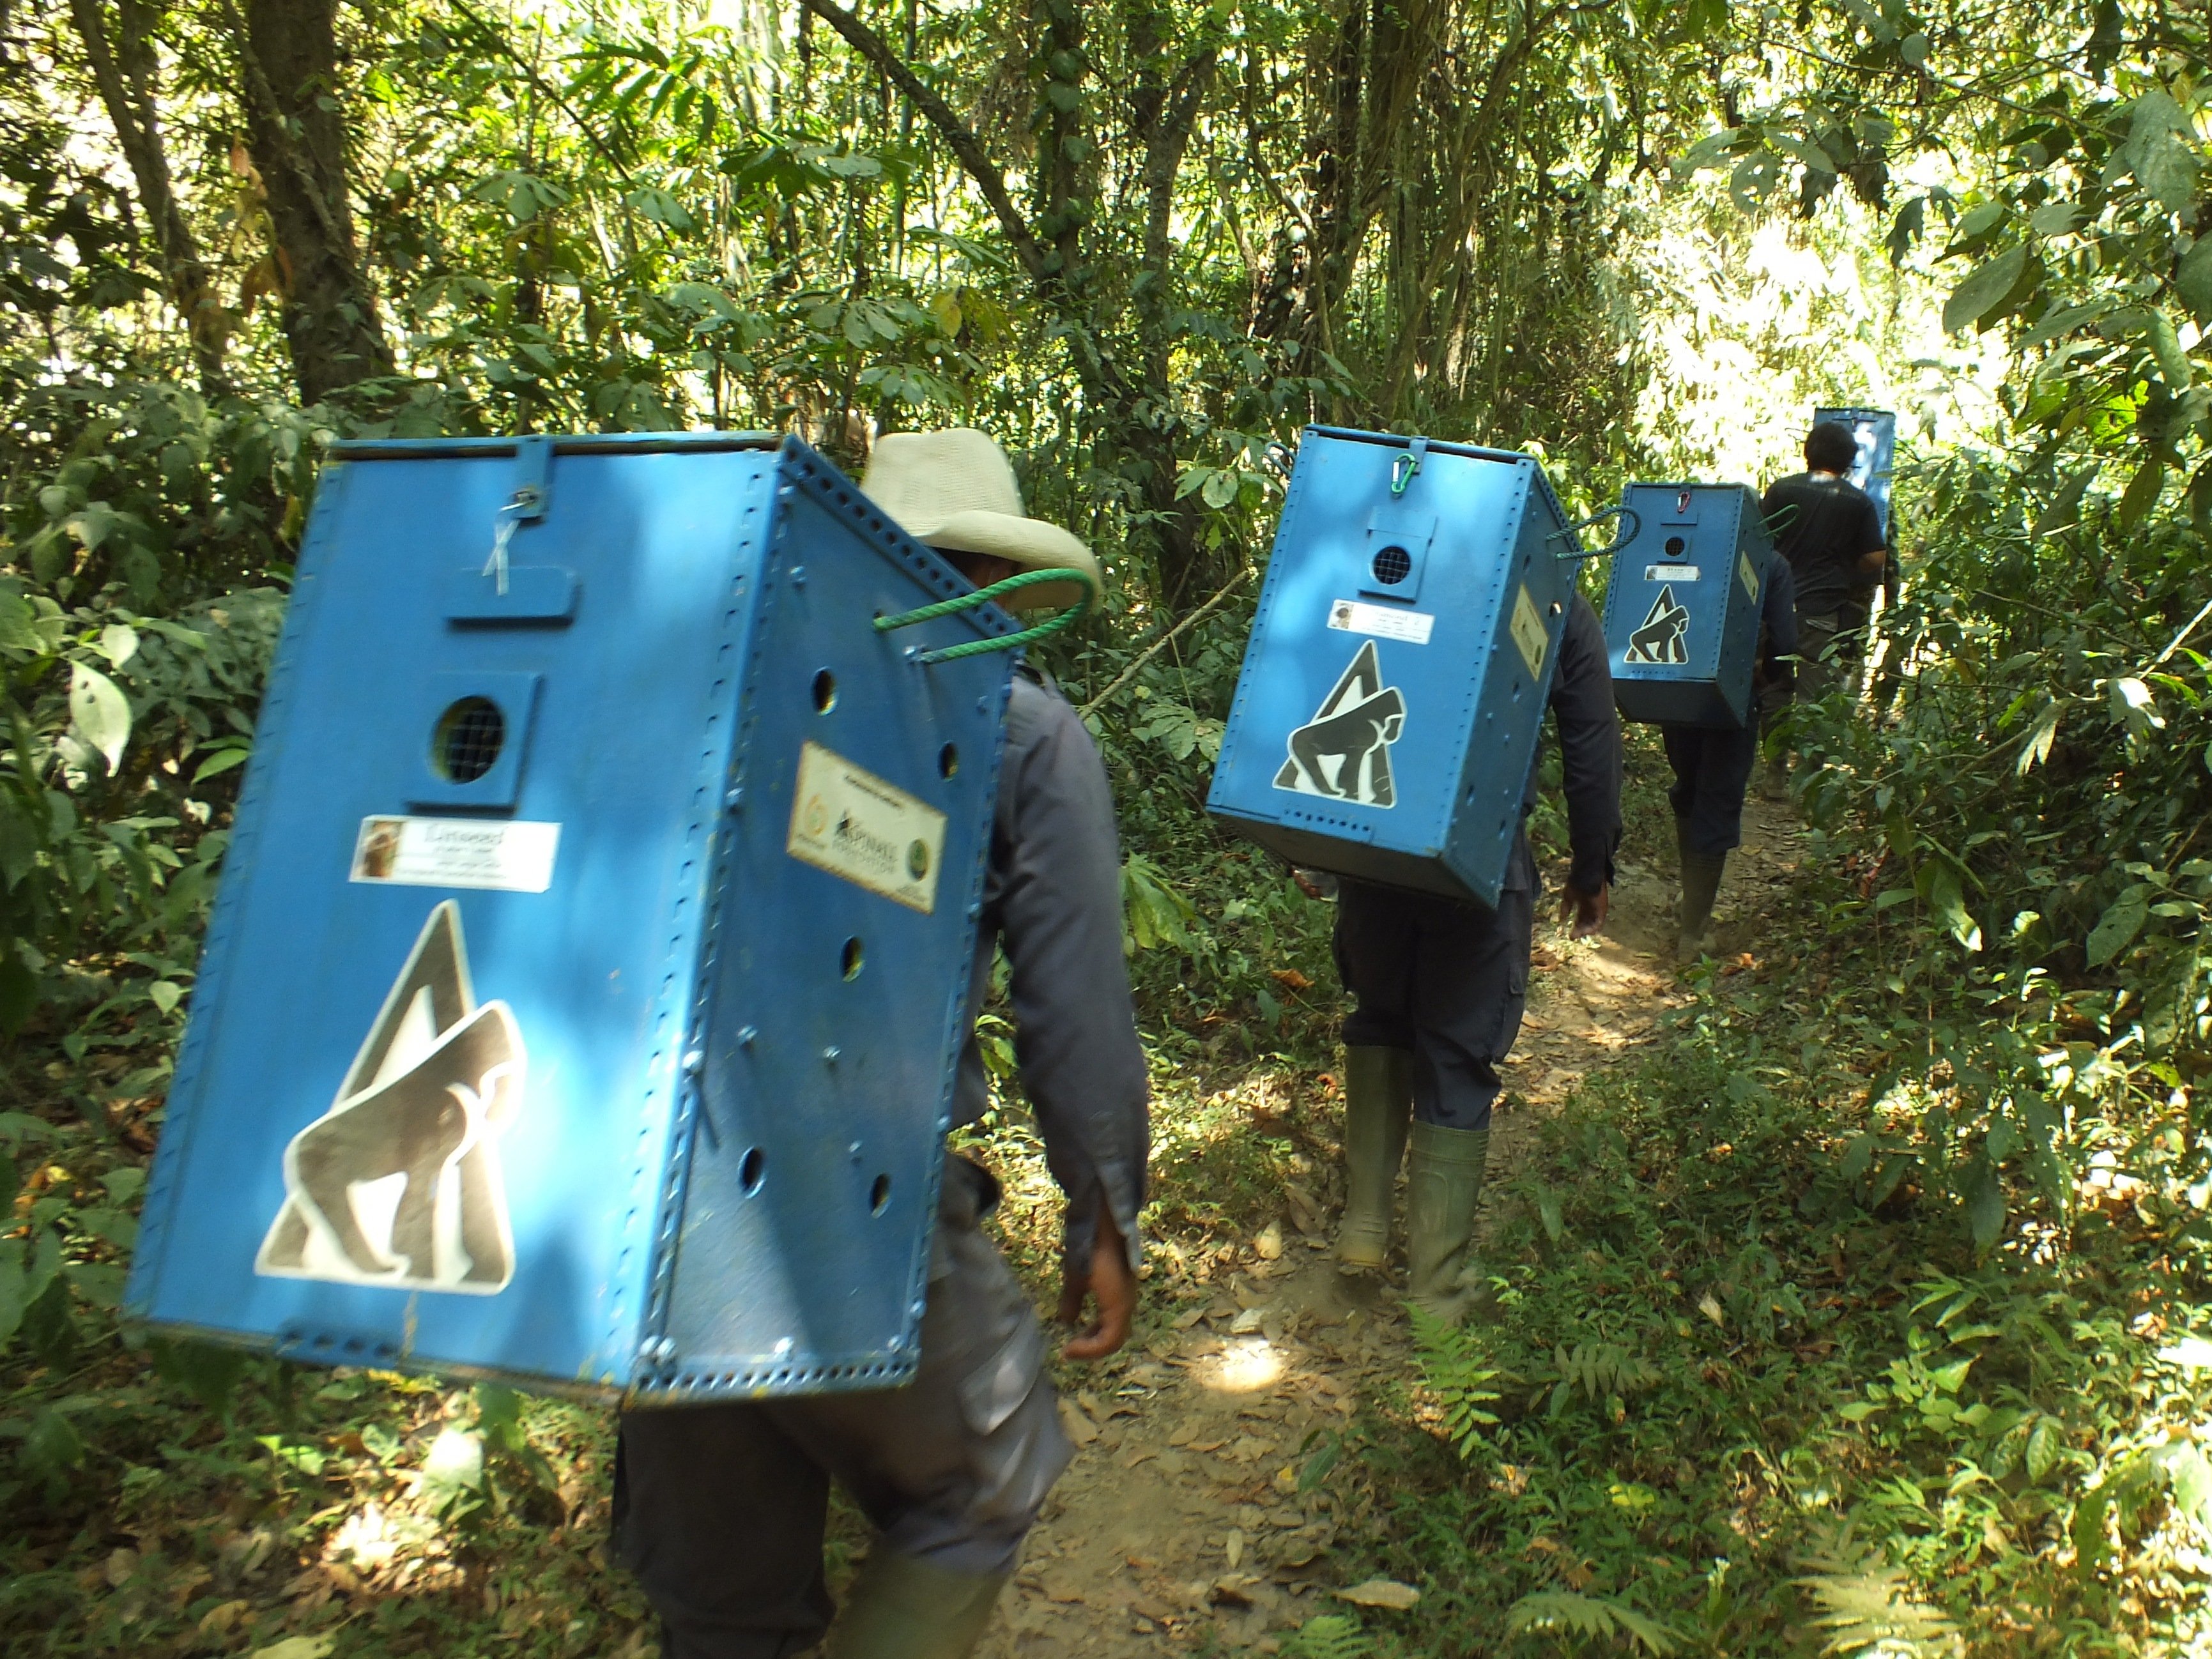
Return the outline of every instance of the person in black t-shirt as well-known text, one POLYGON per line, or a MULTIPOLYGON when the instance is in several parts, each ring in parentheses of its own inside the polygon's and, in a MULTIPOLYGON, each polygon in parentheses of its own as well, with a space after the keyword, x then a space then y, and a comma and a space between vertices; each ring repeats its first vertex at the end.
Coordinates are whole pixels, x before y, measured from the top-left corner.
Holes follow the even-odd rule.
MULTIPOLYGON (((1844 478, 1857 459, 1857 442, 1850 428, 1838 422, 1822 422, 1809 430, 1803 446, 1808 471, 1775 482, 1762 497, 1761 508, 1778 550, 1790 565, 1795 579, 1800 662, 1797 681, 1800 696, 1822 697, 1839 684, 1854 633, 1864 624, 1872 588, 1883 579, 1889 558, 1879 511, 1873 499, 1844 478)), ((1768 793, 1780 794, 1787 768, 1778 756, 1770 758, 1768 793)))

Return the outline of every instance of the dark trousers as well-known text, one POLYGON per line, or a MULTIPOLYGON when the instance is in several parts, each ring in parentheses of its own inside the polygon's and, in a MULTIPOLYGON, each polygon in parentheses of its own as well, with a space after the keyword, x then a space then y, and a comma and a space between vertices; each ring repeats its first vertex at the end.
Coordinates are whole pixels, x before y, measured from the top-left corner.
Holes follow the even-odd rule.
POLYGON ((1755 723, 1736 730, 1711 729, 1668 724, 1661 726, 1664 750, 1675 780, 1668 794, 1674 817, 1686 825, 1686 846, 1692 854, 1716 857, 1741 845, 1741 821, 1747 790, 1757 761, 1759 740, 1755 723))
POLYGON ((1340 978, 1357 1001, 1341 1031, 1346 1046, 1408 1048, 1414 1054, 1414 1113, 1419 1121, 1455 1129, 1486 1129, 1502 1082, 1497 1068, 1513 1047, 1522 1019, 1532 943, 1537 872, 1524 836, 1517 842, 1497 909, 1345 879, 1341 884, 1334 950, 1340 978))
POLYGON ((915 1381, 901 1389, 627 1411, 622 1417, 614 1496, 615 1542, 663 1621, 663 1659, 786 1659, 820 1641, 833 1614, 822 1560, 830 1481, 840 1481, 878 1528, 876 1545, 952 1571, 981 1577, 1010 1573, 1049 1489, 1072 1456, 1043 1370, 1044 1338, 1024 1291, 976 1223, 998 1195, 994 1180, 965 1160, 948 1158, 915 1381))

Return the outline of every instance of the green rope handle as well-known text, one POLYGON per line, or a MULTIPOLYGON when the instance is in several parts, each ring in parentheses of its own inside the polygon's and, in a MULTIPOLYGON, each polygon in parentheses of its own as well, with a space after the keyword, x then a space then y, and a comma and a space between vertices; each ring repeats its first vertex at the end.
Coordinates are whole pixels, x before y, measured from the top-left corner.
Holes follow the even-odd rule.
POLYGON ((1565 539, 1574 543, 1577 551, 1556 556, 1565 562, 1609 556, 1618 553, 1641 534, 1641 514, 1625 504, 1603 508, 1583 520, 1554 531, 1547 538, 1547 545, 1565 539), (1611 544, 1594 551, 1581 549, 1578 532, 1598 524, 1611 517, 1626 522, 1611 544))
POLYGON ((1088 609, 1091 597, 1089 581, 1080 571, 1054 568, 1025 571, 978 590, 891 617, 877 617, 872 624, 878 632, 886 632, 977 608, 1001 594, 1045 581, 1073 580, 1083 589, 1080 599, 1044 622, 1003 637, 975 640, 921 653, 918 660, 927 665, 1021 647, 1061 631, 1077 621, 1088 609))

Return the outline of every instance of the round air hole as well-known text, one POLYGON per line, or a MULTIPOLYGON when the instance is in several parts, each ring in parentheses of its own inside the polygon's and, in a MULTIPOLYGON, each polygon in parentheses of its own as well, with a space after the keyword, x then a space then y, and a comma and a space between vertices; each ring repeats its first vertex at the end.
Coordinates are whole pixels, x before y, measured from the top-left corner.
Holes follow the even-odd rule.
POLYGON ((890 1194, 892 1183, 889 1174, 879 1174, 875 1178, 870 1188, 869 1200, 872 1215, 880 1216, 887 1206, 890 1194))
POLYGON ((506 721, 498 706, 487 697, 473 696, 457 700, 441 714, 433 738, 433 763, 440 776, 451 782, 463 784, 477 781, 492 769, 503 750, 506 721))
POLYGON ((959 765, 959 753, 956 744, 948 743, 941 747, 938 759, 938 768, 941 778, 951 779, 957 774, 959 765))
POLYGON ((845 941, 841 955, 842 977, 848 981, 858 977, 864 964, 864 948, 862 940, 857 937, 851 937, 845 941))
POLYGON ((829 669, 823 668, 817 672, 811 682, 812 702, 817 712, 826 713, 836 705, 837 692, 836 678, 829 669))
POLYGON ((1686 552, 1686 543, 1685 538, 1678 535, 1668 538, 1663 547, 1665 556, 1670 558, 1680 558, 1686 552))
POLYGON ((748 1149, 744 1154, 739 1164, 738 1176, 742 1190, 748 1196, 759 1191, 764 1175, 764 1154, 762 1149, 757 1146, 748 1149))
POLYGON ((1370 568, 1376 580, 1381 586, 1395 586, 1405 580, 1412 570, 1412 557, 1404 547, 1393 544, 1383 547, 1374 556, 1370 568))

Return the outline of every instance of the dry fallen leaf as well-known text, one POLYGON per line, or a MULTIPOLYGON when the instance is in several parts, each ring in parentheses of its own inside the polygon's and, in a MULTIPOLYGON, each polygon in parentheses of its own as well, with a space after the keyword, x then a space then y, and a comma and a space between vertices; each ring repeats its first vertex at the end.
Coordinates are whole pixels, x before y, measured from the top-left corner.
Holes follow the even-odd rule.
POLYGON ((1063 1397, 1060 1401, 1060 1412, 1063 1428, 1072 1441, 1079 1447, 1086 1447, 1100 1437, 1100 1430, 1076 1402, 1063 1397))
POLYGON ((1264 1260, 1272 1261, 1279 1258, 1283 1251, 1283 1237, 1280 1222, 1272 1222, 1259 1235, 1255 1242, 1255 1248, 1259 1255, 1264 1260))
POLYGON ((1409 1609, 1418 1602, 1420 1593, 1415 1587, 1395 1581, 1382 1578, 1374 1578, 1335 1592, 1336 1597, 1357 1606, 1400 1610, 1409 1609))
POLYGON ((1724 1316, 1723 1309, 1710 1290, 1702 1296, 1698 1304, 1698 1310, 1702 1313, 1717 1327, 1724 1327, 1724 1316))
POLYGON ((1240 1565, 1245 1548, 1245 1536, 1241 1529, 1232 1528, 1227 1534, 1225 1545, 1225 1553, 1228 1565, 1232 1571, 1240 1565))

